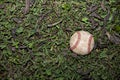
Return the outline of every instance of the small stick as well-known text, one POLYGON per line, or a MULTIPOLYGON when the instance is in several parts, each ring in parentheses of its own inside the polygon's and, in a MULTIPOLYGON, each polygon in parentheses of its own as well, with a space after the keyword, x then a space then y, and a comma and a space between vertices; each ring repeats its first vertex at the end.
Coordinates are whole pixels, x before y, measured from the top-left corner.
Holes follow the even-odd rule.
POLYGON ((103 20, 101 16, 94 12, 89 15, 96 18, 99 20, 103 20))
POLYGON ((30 8, 30 0, 25 0, 25 3, 24 14, 27 14, 29 12, 30 8))
POLYGON ((51 27, 56 25, 62 22, 62 18, 61 20, 52 24, 48 24, 48 27, 51 27))
POLYGON ((105 2, 103 0, 100 5, 103 10, 106 11, 105 2))

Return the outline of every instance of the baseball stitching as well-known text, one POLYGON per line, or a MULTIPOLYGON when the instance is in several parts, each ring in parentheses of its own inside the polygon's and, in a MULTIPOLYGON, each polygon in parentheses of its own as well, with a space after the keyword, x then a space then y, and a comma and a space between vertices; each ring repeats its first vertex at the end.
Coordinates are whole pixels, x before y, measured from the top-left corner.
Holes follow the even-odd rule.
POLYGON ((92 46, 90 46, 93 38, 92 35, 89 37, 88 46, 88 53, 90 53, 91 47, 92 46))
POLYGON ((80 42, 81 38, 81 36, 80 32, 77 32, 78 36, 78 38, 75 44, 75 46, 74 44, 71 48, 71 50, 73 50, 77 47, 80 42))

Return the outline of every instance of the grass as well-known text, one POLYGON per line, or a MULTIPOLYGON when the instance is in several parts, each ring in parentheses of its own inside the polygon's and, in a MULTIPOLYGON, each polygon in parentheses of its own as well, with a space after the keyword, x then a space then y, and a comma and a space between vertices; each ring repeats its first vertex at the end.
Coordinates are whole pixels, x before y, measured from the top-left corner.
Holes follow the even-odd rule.
MULTIPOLYGON (((120 60, 120 55, 119 57, 120 50, 120 46, 111 42, 110 41, 100 28, 104 28, 103 25, 103 21, 96 20, 99 24, 98 28, 93 28, 91 24, 88 20, 89 18, 86 6, 94 4, 99 5, 101 1, 99 0, 90 0, 87 2, 83 0, 80 1, 76 0, 72 1, 72 0, 69 1, 65 0, 49 0, 51 1, 43 0, 35 0, 35 2, 34 3, 30 8, 29 12, 26 14, 23 13, 23 9, 25 6, 25 1, 21 0, 8 0, 4 1, 2 0, 0 3, 1 6, 5 6, 2 8, 0 8, 0 41, 0 79, 3 80, 118 80, 120 77, 120 66, 119 68, 120 60), (94 50, 89 55, 83 56, 80 55, 76 56, 69 48, 69 41, 71 36, 74 32, 79 30, 85 30, 93 34, 95 39, 96 46, 94 50)), ((118 25, 119 27, 119 16, 117 16, 113 22, 112 24, 110 19, 106 24, 105 29, 110 33, 118 32, 118 35, 120 31, 118 25), (118 27, 114 29, 114 25, 118 27)), ((117 9, 116 6, 112 6, 115 1, 113 0, 108 0, 110 1, 106 2, 105 6, 110 7, 110 16, 113 16, 113 12, 117 9)), ((107 15, 107 12, 103 12, 101 8, 102 7, 100 7, 97 12, 103 17, 107 15)))

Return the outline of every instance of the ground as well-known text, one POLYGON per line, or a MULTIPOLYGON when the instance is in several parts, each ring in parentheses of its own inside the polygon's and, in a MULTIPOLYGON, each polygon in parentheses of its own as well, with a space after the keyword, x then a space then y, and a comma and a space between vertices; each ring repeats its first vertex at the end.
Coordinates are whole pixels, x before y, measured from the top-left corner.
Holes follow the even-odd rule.
POLYGON ((120 78, 120 55, 119 57, 120 51, 120 18, 119 14, 120 12, 120 8, 119 1, 115 0, 5 0, 1 0, 0 3, 0 79, 5 80, 119 80, 120 78), (94 36, 95 42, 95 47, 89 55, 81 56, 83 55, 77 55, 70 50, 69 44, 70 38, 74 32, 78 31, 83 30, 90 32, 94 36))

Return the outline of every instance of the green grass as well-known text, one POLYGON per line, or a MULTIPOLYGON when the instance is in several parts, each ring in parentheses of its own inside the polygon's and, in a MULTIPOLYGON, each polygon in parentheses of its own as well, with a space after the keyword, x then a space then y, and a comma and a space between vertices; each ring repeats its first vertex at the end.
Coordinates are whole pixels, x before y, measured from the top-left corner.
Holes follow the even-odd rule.
MULTIPOLYGON (((100 4, 100 0, 91 0, 87 3, 86 1, 82 0, 81 1, 77 0, 69 0, 71 1, 63 0, 35 0, 35 2, 30 8, 30 9, 29 13, 25 14, 23 14, 23 9, 25 6, 25 1, 23 0, 10 0, 2 1, 4 0, 0 1, 0 5, 5 5, 3 6, 5 7, 0 9, 0 79, 5 80, 87 80, 85 79, 94 80, 118 80, 120 77, 120 55, 119 57, 120 49, 120 45, 115 44, 110 42, 109 38, 99 29, 102 25, 103 27, 103 22, 96 19, 97 22, 98 20, 99 25, 97 28, 93 29, 91 26, 91 24, 88 20, 89 17, 86 8, 88 4, 94 4, 98 5, 100 4), (84 56, 78 55, 77 57, 69 48, 69 41, 71 36, 74 32, 79 30, 85 30, 93 34, 95 39, 95 44, 96 42, 97 46, 91 53, 91 54, 84 56)), ((116 23, 119 23, 119 15, 111 24, 111 20, 108 22, 106 27, 104 28, 110 33, 118 32, 118 35, 120 31, 118 26, 120 25, 116 23), (117 29, 115 28, 114 30, 114 25, 117 25, 117 29)), ((110 2, 106 2, 106 6, 111 8, 110 9, 110 15, 112 16, 113 12, 117 9, 115 6, 112 6, 115 0, 110 0, 110 2)), ((107 15, 107 13, 102 11, 100 6, 97 12, 103 17, 103 16, 107 15)))

